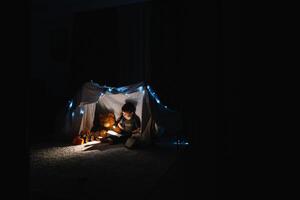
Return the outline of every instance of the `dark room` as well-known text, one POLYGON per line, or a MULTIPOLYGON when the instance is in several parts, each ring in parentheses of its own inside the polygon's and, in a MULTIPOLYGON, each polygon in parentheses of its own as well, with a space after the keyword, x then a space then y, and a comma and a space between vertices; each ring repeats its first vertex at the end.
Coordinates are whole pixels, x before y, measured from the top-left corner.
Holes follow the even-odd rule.
POLYGON ((235 169, 233 163, 235 155, 235 135, 238 131, 240 106, 240 23, 239 2, 219 0, 210 1, 150 0, 92 0, 88 1, 46 0, 31 0, 30 5, 30 67, 28 97, 28 118, 26 126, 26 146, 28 150, 28 190, 26 194, 31 200, 124 199, 141 200, 164 199, 213 199, 234 198, 236 194, 234 190, 235 169))

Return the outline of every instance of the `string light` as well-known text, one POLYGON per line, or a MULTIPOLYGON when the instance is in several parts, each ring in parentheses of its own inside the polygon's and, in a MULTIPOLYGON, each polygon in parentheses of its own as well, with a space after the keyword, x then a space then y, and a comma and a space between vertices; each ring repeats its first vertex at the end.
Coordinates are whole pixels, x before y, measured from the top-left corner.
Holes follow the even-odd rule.
POLYGON ((170 109, 166 106, 162 104, 161 103, 157 95, 149 85, 147 85, 147 88, 152 97, 156 100, 156 102, 162 106, 166 109, 170 110, 168 111, 173 111, 174 113, 174 111, 170 109))
POLYGON ((80 109, 80 114, 84 114, 84 110, 82 109, 80 109))
POLYGON ((138 91, 142 92, 143 90, 143 86, 140 86, 138 89, 138 91))
POLYGON ((71 99, 69 102, 69 109, 71 109, 73 105, 73 101, 71 99))
POLYGON ((160 101, 157 95, 156 94, 148 84, 147 88, 150 93, 156 101, 156 102, 160 104, 160 101))
POLYGON ((125 87, 119 87, 121 88, 117 88, 117 91, 122 92, 124 92, 128 89, 125 87))
POLYGON ((173 144, 180 145, 189 145, 189 143, 181 140, 173 142, 173 144))

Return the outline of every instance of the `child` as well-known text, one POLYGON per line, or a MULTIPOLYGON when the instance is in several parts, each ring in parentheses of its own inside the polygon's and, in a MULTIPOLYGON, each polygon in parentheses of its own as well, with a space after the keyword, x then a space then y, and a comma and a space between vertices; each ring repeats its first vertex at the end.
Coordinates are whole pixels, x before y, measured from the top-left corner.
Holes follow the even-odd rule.
POLYGON ((125 143, 129 137, 130 138, 132 136, 138 136, 136 135, 140 134, 141 128, 141 123, 140 118, 136 115, 135 111, 135 107, 132 103, 128 102, 122 106, 122 114, 119 120, 117 120, 117 125, 121 130, 121 137, 113 136, 114 135, 108 136, 111 139, 110 144, 120 143, 125 143))

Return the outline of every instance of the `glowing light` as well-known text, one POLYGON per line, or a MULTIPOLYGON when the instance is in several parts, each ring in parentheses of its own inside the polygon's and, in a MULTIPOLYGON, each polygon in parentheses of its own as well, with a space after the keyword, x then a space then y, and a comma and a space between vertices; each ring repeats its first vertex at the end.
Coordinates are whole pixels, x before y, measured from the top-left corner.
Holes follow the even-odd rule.
POLYGON ((143 86, 140 86, 138 89, 138 91, 142 92, 143 90, 143 86))
POLYGON ((180 141, 181 140, 173 142, 174 145, 189 145, 189 143, 188 142, 180 141))
POLYGON ((80 109, 80 114, 84 114, 84 110, 82 109, 80 109))
POLYGON ((114 126, 113 124, 113 128, 116 128, 115 124, 114 126))
POLYGON ((75 113, 73 111, 72 113, 72 117, 74 117, 75 113))
POLYGON ((110 92, 113 90, 110 88, 107 90, 110 92))
POLYGON ((120 92, 124 92, 127 88, 125 87, 121 87, 116 89, 120 92))
POLYGON ((152 96, 154 99, 155 97, 156 102, 159 103, 160 103, 160 101, 157 95, 156 94, 149 85, 147 86, 148 90, 152 96))
POLYGON ((73 101, 71 101, 73 100, 69 101, 69 109, 71 109, 73 105, 73 101))
POLYGON ((166 108, 167 108, 167 106, 163 106, 166 108))

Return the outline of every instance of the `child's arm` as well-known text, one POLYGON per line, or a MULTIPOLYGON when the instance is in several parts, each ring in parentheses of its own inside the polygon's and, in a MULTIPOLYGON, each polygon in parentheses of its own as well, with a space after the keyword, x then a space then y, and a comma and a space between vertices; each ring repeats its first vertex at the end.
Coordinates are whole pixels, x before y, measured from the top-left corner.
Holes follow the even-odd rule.
POLYGON ((139 127, 131 132, 134 134, 140 133, 141 129, 140 126, 141 128, 141 124, 140 119, 136 114, 135 117, 135 126, 137 127, 139 127))
POLYGON ((140 133, 141 128, 138 128, 132 131, 133 134, 140 133))
POLYGON ((124 128, 120 125, 122 124, 118 123, 118 127, 122 130, 124 130, 124 128))

